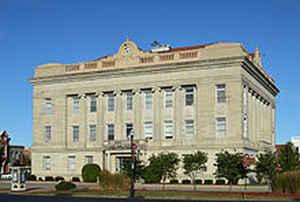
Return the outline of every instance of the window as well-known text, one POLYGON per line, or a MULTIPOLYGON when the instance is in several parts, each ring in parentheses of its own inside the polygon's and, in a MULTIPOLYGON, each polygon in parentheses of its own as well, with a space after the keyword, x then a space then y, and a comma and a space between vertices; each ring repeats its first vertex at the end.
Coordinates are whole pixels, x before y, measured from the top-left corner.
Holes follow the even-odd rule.
POLYGON ((226 97, 225 88, 226 88, 225 84, 218 84, 220 85, 216 85, 217 97, 217 103, 225 103, 226 101, 226 97))
POLYGON ((129 138, 130 138, 130 132, 131 132, 133 128, 133 124, 131 123, 127 123, 126 126, 126 137, 129 138))
POLYGON ((85 156, 85 163, 88 164, 92 164, 93 162, 93 156, 85 156))
POLYGON ((165 108, 172 108, 173 104, 173 92, 171 91, 165 91, 165 98, 164 96, 165 100, 165 108))
POLYGON ((107 101, 107 111, 109 112, 113 112, 114 110, 114 96, 115 95, 111 94, 109 96, 108 94, 107 101))
POLYGON ((114 140, 114 124, 108 124, 107 127, 107 132, 108 140, 114 140))
POLYGON ((79 97, 73 97, 73 113, 79 113, 80 105, 80 101, 79 97))
POLYGON ((194 102, 194 88, 192 87, 187 87, 189 88, 185 88, 185 106, 193 106, 194 102))
POLYGON ((152 139, 152 133, 153 127, 152 126, 152 122, 145 122, 144 125, 144 135, 145 139, 152 139))
POLYGON ((71 171, 75 171, 76 169, 76 162, 75 161, 76 157, 74 156, 68 156, 68 170, 71 171))
POLYGON ((51 170, 50 163, 50 156, 43 156, 43 170, 47 171, 51 170))
POLYGON ((148 110, 152 109, 152 92, 148 91, 150 92, 145 92, 144 94, 144 98, 145 102, 144 105, 145 109, 149 109, 148 110))
POLYGON ((52 114, 52 99, 51 98, 47 98, 43 101, 45 101, 45 114, 52 114))
POLYGON ((51 126, 45 126, 44 131, 45 129, 44 134, 44 138, 45 142, 50 142, 51 140, 51 126))
POLYGON ((172 139, 173 137, 173 122, 171 121, 165 121, 164 124, 164 130, 165 138, 168 139, 172 139))
POLYGON ((96 125, 90 125, 89 128, 89 141, 91 142, 95 142, 96 140, 96 125))
POLYGON ((131 92, 129 93, 127 93, 126 96, 126 109, 127 111, 131 111, 133 108, 133 96, 131 92))
POLYGON ((216 136, 218 137, 222 137, 226 136, 226 118, 224 117, 220 117, 222 118, 217 118, 216 121, 216 136))
POLYGON ((93 96, 90 96, 90 112, 96 112, 97 110, 97 97, 95 95, 91 95, 93 96))
POLYGON ((73 142, 79 142, 79 126, 74 126, 72 127, 73 129, 73 142))
POLYGON ((185 136, 190 137, 194 135, 194 120, 185 120, 185 136))

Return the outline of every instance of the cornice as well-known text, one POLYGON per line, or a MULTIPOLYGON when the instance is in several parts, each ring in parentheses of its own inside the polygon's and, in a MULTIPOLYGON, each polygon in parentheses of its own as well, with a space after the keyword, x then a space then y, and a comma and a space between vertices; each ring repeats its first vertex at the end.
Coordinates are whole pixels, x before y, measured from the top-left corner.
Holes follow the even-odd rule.
POLYGON ((36 77, 29 79, 29 80, 33 85, 37 85, 57 83, 64 83, 67 81, 71 82, 76 81, 81 81, 86 79, 91 80, 95 80, 101 78, 108 78, 121 77, 127 74, 143 75, 159 73, 166 72, 173 72, 188 71, 192 70, 201 69, 205 70, 210 69, 222 68, 235 65, 236 64, 240 65, 243 60, 244 56, 239 56, 235 57, 227 57, 215 59, 203 60, 189 61, 172 63, 164 64, 156 64, 149 66, 136 66, 128 68, 116 68, 104 71, 83 72, 79 73, 58 75, 54 76, 36 77))

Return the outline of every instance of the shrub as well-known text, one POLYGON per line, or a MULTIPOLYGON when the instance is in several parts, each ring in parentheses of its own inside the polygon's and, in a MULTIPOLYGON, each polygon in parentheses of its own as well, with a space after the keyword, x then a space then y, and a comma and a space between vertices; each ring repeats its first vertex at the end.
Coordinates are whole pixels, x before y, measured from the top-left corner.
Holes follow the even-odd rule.
POLYGON ((202 180, 200 179, 195 179, 195 184, 202 184, 202 180))
POLYGON ((191 181, 188 179, 184 179, 183 181, 182 179, 182 184, 191 184, 191 181))
POLYGON ((46 176, 45 179, 45 181, 54 181, 54 178, 51 176, 46 176))
POLYGON ((80 182, 80 178, 78 177, 72 177, 72 182, 80 182))
POLYGON ((100 182, 100 187, 105 190, 120 191, 130 190, 129 189, 129 179, 125 175, 117 173, 118 174, 112 174, 108 171, 106 170, 104 170, 100 172, 99 177, 100 182))
POLYGON ((43 178, 41 177, 38 178, 39 181, 43 181, 43 178))
POLYGON ((179 182, 177 179, 173 179, 169 181, 171 182, 169 183, 174 184, 178 184, 179 182))
POLYGON ((56 190, 70 190, 76 188, 76 185, 74 183, 70 182, 61 181, 59 184, 55 185, 56 190))
POLYGON ((290 171, 275 175, 272 179, 272 183, 271 183, 273 191, 283 192, 294 193, 299 193, 300 191, 300 170, 296 170, 298 171, 290 171))
POLYGON ((94 164, 85 164, 87 165, 83 166, 82 171, 82 178, 84 182, 97 182, 97 177, 98 177, 101 170, 99 166, 100 165, 94 164))
POLYGON ((64 181, 64 178, 61 176, 56 176, 55 179, 55 181, 64 181))
POLYGON ((204 181, 204 184, 213 184, 213 180, 209 179, 208 179, 204 181))
POLYGON ((159 183, 161 180, 160 176, 158 175, 157 174, 154 170, 153 172, 153 168, 149 166, 147 166, 144 170, 144 174, 143 172, 142 177, 145 181, 145 183, 159 183))
POLYGON ((37 179, 38 178, 34 175, 31 175, 27 177, 27 180, 30 181, 36 181, 37 179))
POLYGON ((225 180, 221 179, 216 180, 216 183, 214 184, 220 185, 224 185, 225 184, 225 180))

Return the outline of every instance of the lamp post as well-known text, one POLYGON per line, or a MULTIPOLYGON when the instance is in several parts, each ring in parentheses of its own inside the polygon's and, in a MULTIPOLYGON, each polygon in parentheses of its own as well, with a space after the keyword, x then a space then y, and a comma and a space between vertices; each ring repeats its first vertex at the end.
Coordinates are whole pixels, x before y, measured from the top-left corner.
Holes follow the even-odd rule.
POLYGON ((134 135, 134 131, 133 128, 130 132, 130 141, 131 157, 131 172, 130 185, 131 183, 130 190, 130 198, 134 198, 134 181, 135 175, 134 177, 135 173, 135 151, 134 151, 136 147, 137 146, 133 143, 134 135))

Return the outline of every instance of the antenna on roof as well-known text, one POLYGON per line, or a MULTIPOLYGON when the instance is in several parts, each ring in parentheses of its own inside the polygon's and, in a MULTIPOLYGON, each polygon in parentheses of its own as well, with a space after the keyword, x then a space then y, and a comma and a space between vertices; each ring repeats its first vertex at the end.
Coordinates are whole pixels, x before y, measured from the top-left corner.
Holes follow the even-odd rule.
POLYGON ((159 42, 155 40, 156 41, 153 41, 150 45, 154 48, 160 46, 160 42, 159 42))

